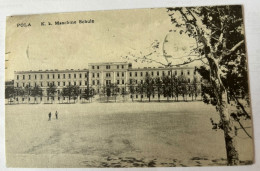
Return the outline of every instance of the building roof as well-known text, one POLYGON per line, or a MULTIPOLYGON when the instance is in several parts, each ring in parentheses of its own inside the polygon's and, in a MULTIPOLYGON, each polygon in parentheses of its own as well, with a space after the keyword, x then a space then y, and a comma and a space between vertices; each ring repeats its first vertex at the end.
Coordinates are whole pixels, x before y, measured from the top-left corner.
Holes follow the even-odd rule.
POLYGON ((126 64, 130 64, 127 62, 101 62, 99 63, 90 63, 87 65, 113 65, 126 64))
POLYGON ((76 69, 78 70, 71 69, 61 70, 55 69, 53 70, 44 70, 32 71, 34 70, 26 71, 17 71, 13 72, 16 74, 31 73, 57 73, 72 72, 86 72, 89 70, 87 69, 76 69))

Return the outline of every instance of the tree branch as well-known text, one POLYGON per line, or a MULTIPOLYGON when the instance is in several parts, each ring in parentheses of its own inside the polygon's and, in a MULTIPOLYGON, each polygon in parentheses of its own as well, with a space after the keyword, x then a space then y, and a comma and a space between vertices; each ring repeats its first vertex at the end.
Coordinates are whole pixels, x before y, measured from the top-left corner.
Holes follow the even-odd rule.
POLYGON ((242 110, 248 119, 251 119, 251 117, 247 112, 244 107, 235 96, 231 91, 231 95, 232 97, 238 105, 242 110))
POLYGON ((244 42, 244 40, 243 40, 239 42, 231 49, 227 51, 229 52, 224 53, 225 56, 226 54, 226 56, 231 54, 235 51, 236 51, 237 48, 241 46, 244 42))
POLYGON ((252 139, 252 135, 251 137, 247 131, 246 131, 244 127, 239 120, 235 120, 239 123, 240 126, 247 135, 248 137, 252 139))

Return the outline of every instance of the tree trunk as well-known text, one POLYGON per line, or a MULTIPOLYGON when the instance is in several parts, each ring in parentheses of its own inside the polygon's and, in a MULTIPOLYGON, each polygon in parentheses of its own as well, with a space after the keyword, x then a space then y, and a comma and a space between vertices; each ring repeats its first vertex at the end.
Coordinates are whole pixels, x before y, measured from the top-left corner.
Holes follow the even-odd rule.
POLYGON ((236 144, 235 137, 236 137, 235 128, 233 124, 233 122, 230 118, 230 115, 228 110, 227 95, 227 94, 224 90, 221 95, 219 101, 219 105, 218 103, 219 109, 220 117, 223 124, 223 128, 225 141, 226 146, 227 164, 230 165, 238 165, 239 163, 239 157, 236 144))

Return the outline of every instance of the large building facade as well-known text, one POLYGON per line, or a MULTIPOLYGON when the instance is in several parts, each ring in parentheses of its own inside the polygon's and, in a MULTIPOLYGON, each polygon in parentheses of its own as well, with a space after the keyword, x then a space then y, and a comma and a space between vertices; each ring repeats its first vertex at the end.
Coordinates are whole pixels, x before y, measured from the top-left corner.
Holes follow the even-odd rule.
POLYGON ((104 85, 112 84, 116 84, 120 90, 120 91, 127 90, 130 84, 143 84, 145 80, 145 77, 149 75, 152 78, 167 76, 171 77, 173 76, 177 76, 184 75, 188 82, 191 82, 196 74, 195 69, 192 67, 173 67, 169 68, 161 67, 151 67, 137 68, 133 68, 131 63, 121 62, 117 62, 115 63, 90 63, 89 66, 89 85, 94 88, 97 93, 99 93, 101 89, 104 85))
POLYGON ((43 90, 43 98, 47 96, 47 89, 51 84, 56 86, 56 96, 61 100, 59 96, 63 88, 69 85, 74 85, 79 86, 81 92, 88 87, 90 87, 94 90, 95 94, 101 94, 102 88, 107 85, 116 84, 119 92, 125 92, 129 91, 129 86, 132 84, 143 84, 147 75, 153 78, 167 76, 177 76, 184 75, 188 82, 191 82, 196 74, 194 68, 185 66, 183 67, 173 67, 169 68, 161 67, 155 67, 133 68, 131 63, 123 62, 111 62, 109 63, 89 63, 88 69, 81 69, 77 70, 73 69, 60 70, 54 69, 56 70, 22 71, 15 71, 14 76, 14 87, 17 88, 33 87, 38 86, 43 90))

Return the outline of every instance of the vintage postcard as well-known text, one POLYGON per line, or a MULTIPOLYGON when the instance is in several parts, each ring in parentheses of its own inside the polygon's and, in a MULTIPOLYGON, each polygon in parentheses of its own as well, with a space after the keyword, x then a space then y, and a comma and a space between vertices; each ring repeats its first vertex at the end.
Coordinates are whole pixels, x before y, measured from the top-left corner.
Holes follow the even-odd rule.
POLYGON ((5 85, 6 161, 7 167, 45 168, 61 168, 153 167, 216 166, 248 165, 254 163, 254 154, 252 117, 248 75, 248 69, 242 6, 238 5, 225 6, 171 7, 164 8, 120 10, 15 16, 6 17, 6 44, 5 61, 6 81, 5 85))

